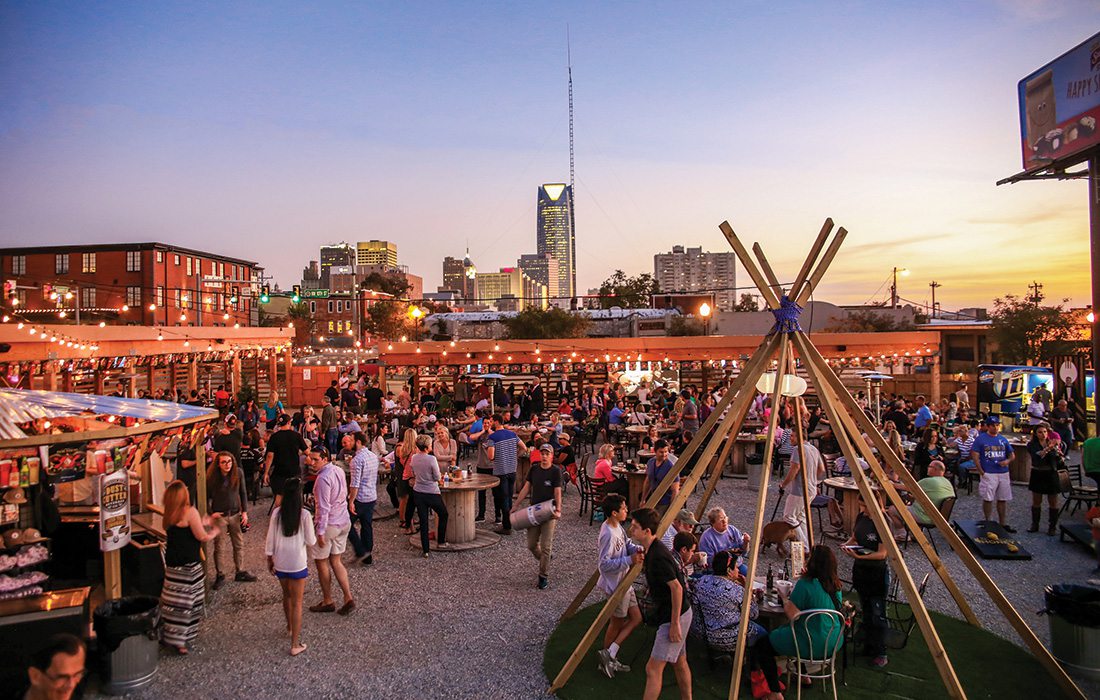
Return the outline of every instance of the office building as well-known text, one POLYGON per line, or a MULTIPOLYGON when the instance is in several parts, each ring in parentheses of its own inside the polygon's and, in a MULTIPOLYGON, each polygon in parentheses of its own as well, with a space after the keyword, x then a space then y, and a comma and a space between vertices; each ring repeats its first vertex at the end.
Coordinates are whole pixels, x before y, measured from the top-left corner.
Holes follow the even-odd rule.
POLYGON ((454 291, 458 293, 458 299, 466 301, 472 301, 476 299, 475 281, 476 269, 469 256, 468 252, 462 260, 449 256, 445 257, 443 263, 443 283, 439 291, 454 291))
POLYGON ((372 239, 368 241, 359 241, 356 246, 356 259, 354 264, 391 267, 397 267, 398 263, 397 250, 397 245, 391 242, 372 239))
POLYGON ((548 254, 556 260, 558 267, 558 288, 556 297, 565 297, 566 308, 568 308, 568 299, 576 295, 576 275, 574 231, 572 217, 572 193, 568 185, 559 184, 545 184, 538 189, 537 212, 537 254, 548 254))
POLYGON ((520 311, 529 307, 545 309, 548 301, 547 287, 529 277, 517 267, 501 268, 499 272, 476 272, 476 282, 480 304, 488 305, 498 310, 509 310, 520 311))
POLYGON ((319 255, 320 271, 319 283, 321 288, 328 288, 330 283, 329 276, 331 266, 340 266, 355 265, 356 249, 347 243, 339 243, 321 246, 319 255))
POLYGON ((30 247, 0 249, 0 270, 4 279, 15 283, 14 294, 21 317, 56 324, 63 311, 65 319, 126 324, 186 326, 191 325, 216 326, 253 325, 261 286, 261 267, 255 262, 159 243, 147 243, 30 247))
POLYGON ((550 299, 559 298, 559 269, 558 262, 551 254, 523 254, 518 261, 518 265, 522 272, 533 280, 540 283, 547 288, 550 299))
POLYGON ((670 253, 662 253, 654 255, 654 276, 661 292, 713 292, 717 311, 731 311, 736 303, 736 256, 734 252, 718 253, 703 252, 701 247, 686 247, 677 244, 670 253))

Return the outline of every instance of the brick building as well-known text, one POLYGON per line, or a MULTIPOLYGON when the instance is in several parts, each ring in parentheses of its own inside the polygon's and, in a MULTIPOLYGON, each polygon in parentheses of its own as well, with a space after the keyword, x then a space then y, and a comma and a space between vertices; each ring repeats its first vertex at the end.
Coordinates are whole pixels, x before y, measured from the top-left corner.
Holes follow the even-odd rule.
POLYGON ((159 243, 136 243, 72 246, 0 248, 0 276, 18 303, 19 314, 29 319, 56 322, 63 311, 68 320, 79 316, 82 323, 105 321, 114 324, 158 325, 247 326, 256 324, 261 268, 255 262, 159 243))

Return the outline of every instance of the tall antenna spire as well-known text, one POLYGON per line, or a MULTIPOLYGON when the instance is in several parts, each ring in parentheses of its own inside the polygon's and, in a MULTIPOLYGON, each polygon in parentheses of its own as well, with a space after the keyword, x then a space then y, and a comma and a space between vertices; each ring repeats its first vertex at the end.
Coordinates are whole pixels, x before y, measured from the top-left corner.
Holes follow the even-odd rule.
POLYGON ((567 25, 567 65, 568 87, 569 135, 569 208, 571 261, 572 269, 570 270, 572 293, 574 297, 578 294, 576 279, 575 212, 575 199, 574 194, 575 186, 574 149, 574 121, 573 88, 571 69, 571 44, 568 23, 567 25))

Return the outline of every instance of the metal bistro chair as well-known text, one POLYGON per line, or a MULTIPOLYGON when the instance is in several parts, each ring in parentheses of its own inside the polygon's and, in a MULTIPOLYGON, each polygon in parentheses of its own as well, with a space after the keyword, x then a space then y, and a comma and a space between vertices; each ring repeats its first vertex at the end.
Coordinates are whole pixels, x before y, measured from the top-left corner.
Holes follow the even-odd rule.
POLYGON ((809 609, 801 611, 797 617, 790 622, 796 654, 796 658, 788 660, 786 669, 787 685, 791 685, 791 672, 796 674, 797 699, 801 697, 802 679, 807 678, 814 680, 830 680, 833 692, 834 700, 838 698, 836 683, 836 657, 843 645, 845 633, 845 618, 839 611, 831 609, 809 609), (821 620, 821 627, 827 644, 833 642, 823 658, 815 658, 812 649, 801 649, 799 642, 799 626, 808 631, 813 621, 821 620))
POLYGON ((1098 502, 1097 486, 1083 485, 1082 467, 1080 463, 1066 465, 1070 477, 1070 487, 1068 491, 1063 492, 1064 500, 1059 512, 1059 516, 1066 511, 1071 502, 1074 506, 1071 514, 1076 513, 1079 507, 1084 505, 1087 509, 1098 502))

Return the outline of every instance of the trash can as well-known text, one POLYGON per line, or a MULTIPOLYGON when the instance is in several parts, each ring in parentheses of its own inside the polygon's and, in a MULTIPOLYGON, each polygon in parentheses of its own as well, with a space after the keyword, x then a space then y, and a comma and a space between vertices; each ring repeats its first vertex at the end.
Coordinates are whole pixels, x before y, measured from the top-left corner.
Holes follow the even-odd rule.
POLYGON ((750 454, 746 456, 746 462, 748 474, 748 485, 751 490, 759 490, 762 476, 764 456, 761 454, 750 454))
POLYGON ((123 695, 140 689, 151 683, 154 678, 158 667, 159 635, 159 599, 149 596, 132 596, 106 602, 96 608, 93 614, 93 623, 99 645, 100 657, 101 690, 108 695, 123 695))
POLYGON ((1092 679, 1100 680, 1100 589, 1088 586, 1068 584, 1046 586, 1045 593, 1046 608, 1041 613, 1048 614, 1052 654, 1062 665, 1092 679))

